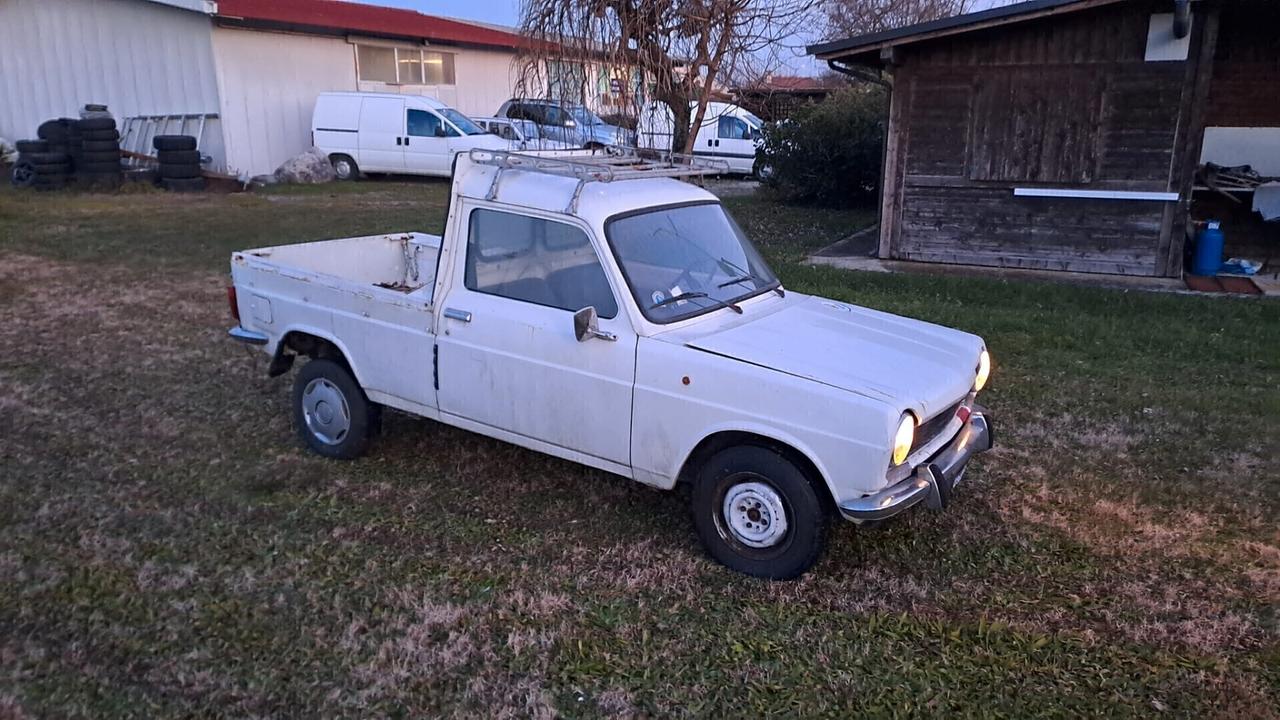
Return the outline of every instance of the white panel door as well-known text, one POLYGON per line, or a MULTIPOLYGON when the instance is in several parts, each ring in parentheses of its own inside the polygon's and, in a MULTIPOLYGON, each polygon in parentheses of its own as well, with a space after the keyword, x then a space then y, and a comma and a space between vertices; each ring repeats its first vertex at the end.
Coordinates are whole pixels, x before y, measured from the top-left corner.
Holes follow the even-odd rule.
POLYGON ((426 110, 409 108, 406 113, 405 168, 409 173, 449 177, 451 169, 451 159, 450 140, 447 136, 452 130, 436 114, 426 110))
POLYGON ((359 157, 357 162, 361 169, 374 172, 403 172, 405 168, 404 140, 405 136, 405 103, 403 99, 394 98, 366 97, 363 101, 360 119, 359 136, 359 157))
POLYGON ((577 226, 545 218, 527 216, 467 205, 458 216, 465 226, 466 252, 455 253, 452 289, 442 300, 444 309, 438 334, 439 403, 441 412, 623 465, 629 465, 632 396, 637 338, 602 268, 590 237, 577 226), (574 310, 592 304, 601 314, 600 329, 616 336, 616 340, 576 340, 573 324, 574 310))

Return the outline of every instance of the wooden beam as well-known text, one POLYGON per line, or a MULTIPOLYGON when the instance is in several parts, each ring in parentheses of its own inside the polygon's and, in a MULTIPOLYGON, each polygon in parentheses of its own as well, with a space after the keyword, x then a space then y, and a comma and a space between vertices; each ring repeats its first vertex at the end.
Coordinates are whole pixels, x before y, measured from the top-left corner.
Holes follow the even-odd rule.
POLYGON ((1212 80, 1213 65, 1218 35, 1220 8, 1217 4, 1207 4, 1207 9, 1199 24, 1201 28, 1194 63, 1189 59, 1179 112, 1179 119, 1170 171, 1170 189, 1177 191, 1181 199, 1179 203, 1166 208, 1157 263, 1163 263, 1156 272, 1169 277, 1181 277, 1183 268, 1183 256, 1190 216, 1194 179, 1201 155, 1205 123, 1205 109, 1212 80))
POLYGON ((906 109, 909 105, 911 88, 909 74, 900 69, 894 72, 890 93, 890 106, 884 153, 880 216, 880 234, 877 256, 886 259, 893 257, 894 241, 900 222, 900 215, 897 211, 904 173, 900 158, 905 147, 902 136, 907 116, 906 109))

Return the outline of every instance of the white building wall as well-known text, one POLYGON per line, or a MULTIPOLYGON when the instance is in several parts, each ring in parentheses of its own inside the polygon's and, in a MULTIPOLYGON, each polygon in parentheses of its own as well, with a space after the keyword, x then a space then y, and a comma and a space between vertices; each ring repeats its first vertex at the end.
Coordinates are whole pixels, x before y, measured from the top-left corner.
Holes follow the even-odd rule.
POLYGON ((16 139, 33 138, 40 122, 57 117, 75 117, 85 103, 105 103, 118 120, 131 115, 216 113, 219 107, 210 36, 211 19, 208 15, 138 0, 0 0, 0 136, 16 139))
POLYGON ((214 27, 213 51, 216 58, 217 80, 221 95, 221 114, 229 171, 244 176, 271 173, 286 160, 311 147, 311 119, 316 98, 323 91, 357 91, 354 49, 345 39, 214 27))

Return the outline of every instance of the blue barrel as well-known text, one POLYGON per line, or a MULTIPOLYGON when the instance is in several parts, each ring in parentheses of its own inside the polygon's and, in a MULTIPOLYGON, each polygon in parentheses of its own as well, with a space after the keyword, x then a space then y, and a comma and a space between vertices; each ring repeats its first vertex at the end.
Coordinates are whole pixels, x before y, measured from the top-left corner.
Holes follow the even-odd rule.
POLYGON ((1211 221, 1197 234, 1191 270, 1193 275, 1202 276, 1212 276, 1217 274, 1221 267, 1224 243, 1224 234, 1220 228, 1220 223, 1216 221, 1211 221))

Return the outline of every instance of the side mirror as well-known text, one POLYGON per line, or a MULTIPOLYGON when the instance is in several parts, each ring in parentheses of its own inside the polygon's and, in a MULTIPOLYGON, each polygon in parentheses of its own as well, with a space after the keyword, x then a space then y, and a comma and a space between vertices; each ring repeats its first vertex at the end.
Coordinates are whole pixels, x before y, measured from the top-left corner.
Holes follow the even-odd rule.
POLYGON ((616 341, 617 337, 612 333, 600 331, 598 327, 598 317, 596 309, 591 305, 576 312, 573 317, 575 336, 580 343, 588 339, 595 338, 607 341, 616 341))

